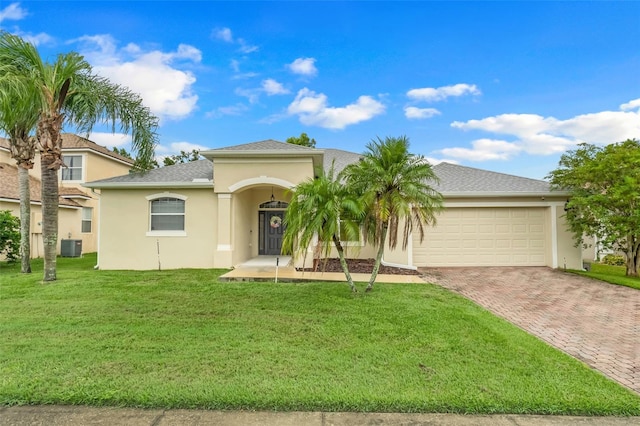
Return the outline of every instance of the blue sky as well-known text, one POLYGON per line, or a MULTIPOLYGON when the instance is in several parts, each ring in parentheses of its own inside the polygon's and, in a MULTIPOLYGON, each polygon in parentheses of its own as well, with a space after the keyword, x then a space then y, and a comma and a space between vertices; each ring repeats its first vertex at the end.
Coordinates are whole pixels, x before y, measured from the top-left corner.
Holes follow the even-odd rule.
MULTIPOLYGON (((215 148, 267 139, 282 140, 304 132, 317 141, 317 148, 339 148, 360 153, 376 137, 407 135, 413 152, 432 159, 540 179, 557 166, 560 154, 582 142, 606 144, 640 136, 640 2, 361 2, 57 1, 15 2, 0 0, 0 27, 36 43, 43 56, 53 59, 57 53, 73 50, 84 55, 97 72, 141 94, 145 102, 161 120, 159 156, 197 148, 215 148)), ((129 138, 97 130, 90 138, 103 145, 128 147, 129 138)))

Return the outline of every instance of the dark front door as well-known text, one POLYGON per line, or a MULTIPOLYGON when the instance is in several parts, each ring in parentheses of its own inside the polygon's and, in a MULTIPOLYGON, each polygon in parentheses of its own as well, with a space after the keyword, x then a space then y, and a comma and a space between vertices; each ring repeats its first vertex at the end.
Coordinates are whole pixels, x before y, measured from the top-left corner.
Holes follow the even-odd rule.
POLYGON ((265 211, 260 213, 261 221, 261 233, 264 238, 261 242, 259 254, 268 255, 277 255, 281 254, 283 231, 284 233, 284 225, 283 221, 284 217, 284 211, 265 211))

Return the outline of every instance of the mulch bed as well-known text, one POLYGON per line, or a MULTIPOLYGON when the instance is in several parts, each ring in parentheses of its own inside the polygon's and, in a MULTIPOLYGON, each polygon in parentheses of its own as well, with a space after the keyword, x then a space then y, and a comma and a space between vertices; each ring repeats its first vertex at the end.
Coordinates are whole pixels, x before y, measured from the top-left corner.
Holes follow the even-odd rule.
MULTIPOLYGON (((362 273, 369 274, 372 272, 375 261, 374 259, 347 259, 348 268, 351 273, 362 273)), ((317 270, 319 272, 343 272, 339 259, 335 258, 325 259, 321 260, 317 270)), ((419 275, 419 273, 415 270, 380 265, 379 274, 404 275, 419 275)), ((314 268, 298 268, 298 270, 308 272, 313 272, 314 268)))

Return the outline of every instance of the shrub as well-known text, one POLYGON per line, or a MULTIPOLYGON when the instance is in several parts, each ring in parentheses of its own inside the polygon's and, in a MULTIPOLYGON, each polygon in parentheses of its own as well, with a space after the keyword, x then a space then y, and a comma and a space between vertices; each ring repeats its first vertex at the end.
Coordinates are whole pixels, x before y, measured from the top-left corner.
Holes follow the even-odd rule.
POLYGON ((18 259, 20 240, 20 222, 19 218, 12 215, 11 211, 7 210, 2 210, 0 213, 0 255, 4 254, 8 262, 13 262, 18 259))
POLYGON ((602 262, 603 264, 615 266, 622 266, 626 265, 626 261, 625 257, 621 255, 608 254, 603 257, 602 262))

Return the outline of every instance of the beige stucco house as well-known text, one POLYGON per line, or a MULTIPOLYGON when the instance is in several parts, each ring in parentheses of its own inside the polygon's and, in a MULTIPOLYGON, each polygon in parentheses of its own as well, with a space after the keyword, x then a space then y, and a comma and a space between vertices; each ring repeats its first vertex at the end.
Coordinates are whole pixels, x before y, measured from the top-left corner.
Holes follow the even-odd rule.
MULTIPOLYGON (((63 134, 62 152, 65 165, 59 172, 59 204, 58 253, 60 253, 62 239, 82 241, 82 253, 94 252, 98 250, 99 190, 92 190, 82 186, 86 182, 121 175, 129 172, 133 164, 132 160, 111 151, 87 139, 71 134, 63 134)), ((14 161, 10 156, 8 139, 0 138, 0 210, 10 210, 16 216, 20 216, 17 168, 14 161)), ((30 172, 31 204, 31 245, 32 257, 39 257, 43 256, 40 172, 40 154, 36 154, 33 168, 30 172)))
MULTIPOLYGON (((333 149, 316 149, 267 140, 201 152, 203 160, 156 169, 143 174, 131 174, 85 183, 85 187, 101 191, 100 204, 98 259, 100 269, 232 268, 256 256, 279 254, 282 235, 281 223, 289 198, 287 190, 313 175, 319 167, 329 168, 333 161, 337 170, 359 160, 359 154, 333 149)), ((566 194, 551 191, 547 182, 440 162, 434 169, 440 180, 437 188, 445 197, 445 210, 438 218, 437 226, 430 228, 422 244, 415 235, 407 250, 385 251, 384 263, 412 268, 424 266, 539 266, 581 268, 581 251, 574 246, 563 219, 566 194)), ((355 241, 348 244, 359 248, 350 252, 353 257, 373 257, 374 249, 355 241)))

